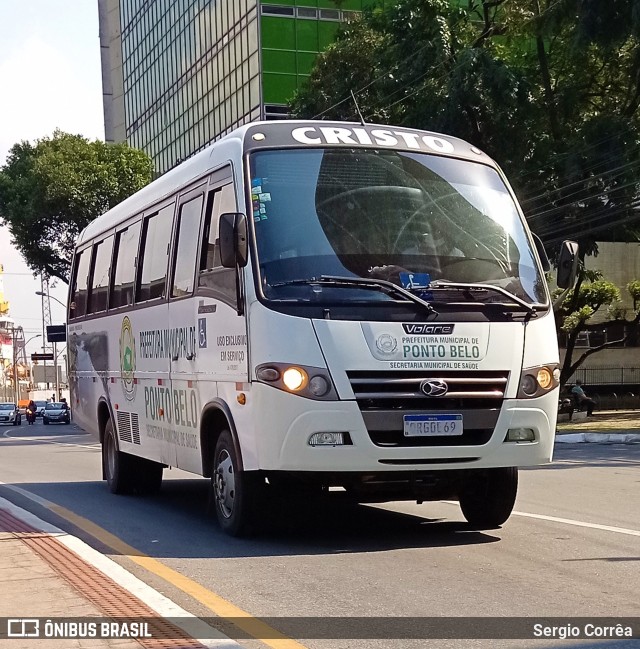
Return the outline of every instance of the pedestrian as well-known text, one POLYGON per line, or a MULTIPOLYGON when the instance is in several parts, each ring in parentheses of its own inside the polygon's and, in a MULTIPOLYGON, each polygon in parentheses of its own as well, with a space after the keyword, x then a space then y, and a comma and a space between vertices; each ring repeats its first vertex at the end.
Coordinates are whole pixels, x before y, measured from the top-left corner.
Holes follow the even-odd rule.
POLYGON ((591 416, 593 412, 595 405, 595 401, 591 398, 587 396, 582 387, 582 381, 577 378, 575 386, 570 390, 573 397, 579 407, 586 407, 587 411, 587 416, 591 416))

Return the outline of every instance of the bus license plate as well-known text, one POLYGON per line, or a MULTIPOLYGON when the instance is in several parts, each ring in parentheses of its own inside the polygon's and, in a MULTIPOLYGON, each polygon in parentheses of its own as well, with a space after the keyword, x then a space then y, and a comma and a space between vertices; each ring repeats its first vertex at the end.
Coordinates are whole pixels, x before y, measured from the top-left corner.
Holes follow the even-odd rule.
POLYGON ((438 414, 436 415, 406 415, 403 417, 404 421, 404 436, 454 436, 463 434, 463 419, 461 414, 438 414))

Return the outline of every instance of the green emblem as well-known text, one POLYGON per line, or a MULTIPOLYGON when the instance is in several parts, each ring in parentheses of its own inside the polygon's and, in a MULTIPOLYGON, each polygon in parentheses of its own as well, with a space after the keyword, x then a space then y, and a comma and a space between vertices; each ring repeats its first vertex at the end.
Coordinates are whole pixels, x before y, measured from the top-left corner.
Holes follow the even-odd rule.
POLYGON ((134 376, 135 370, 135 340, 129 318, 125 316, 122 323, 120 339, 120 359, 122 383, 124 394, 126 399, 131 401, 135 398, 136 384, 134 376))

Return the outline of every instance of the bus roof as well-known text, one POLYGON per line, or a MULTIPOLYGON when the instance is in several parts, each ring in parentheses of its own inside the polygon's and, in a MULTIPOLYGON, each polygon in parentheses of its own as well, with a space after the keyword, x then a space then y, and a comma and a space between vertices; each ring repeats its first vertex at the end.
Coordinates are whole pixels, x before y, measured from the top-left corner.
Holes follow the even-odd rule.
POLYGON ((463 140, 448 135, 408 128, 350 122, 311 121, 306 120, 278 120, 254 122, 241 126, 175 167, 90 223, 80 234, 77 241, 77 246, 94 239, 126 220, 167 197, 230 160, 239 158, 244 152, 271 148, 364 147, 369 148, 414 151, 450 156, 481 162, 494 166, 494 162, 483 152, 463 140))

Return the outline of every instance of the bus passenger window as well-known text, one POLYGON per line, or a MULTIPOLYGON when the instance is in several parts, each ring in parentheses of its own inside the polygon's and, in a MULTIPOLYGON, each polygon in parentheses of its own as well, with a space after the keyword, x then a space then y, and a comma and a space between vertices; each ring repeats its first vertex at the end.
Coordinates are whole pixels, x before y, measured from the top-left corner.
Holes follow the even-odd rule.
POLYGON ((187 202, 183 203, 180 207, 176 248, 175 253, 174 275, 171 293, 171 297, 178 297, 191 294, 193 290, 193 281, 197 256, 199 230, 204 194, 200 195, 187 202))
POLYGON ((168 254, 173 219, 174 203, 163 208, 157 213, 145 219, 143 229, 142 252, 142 264, 138 271, 138 282, 136 296, 136 302, 142 302, 158 298, 164 297, 166 281, 168 254))
POLYGON ((86 314, 88 285, 88 273, 91 254, 91 248, 87 248, 76 255, 74 284, 70 304, 70 318, 80 317, 86 314))
POLYGON ((91 275, 92 279, 87 311, 87 313, 95 313, 107 310, 107 302, 109 279, 109 273, 113 243, 113 235, 98 244, 94 247, 95 251, 92 271, 91 275))
POLYGON ((141 224, 138 222, 117 233, 116 237, 114 263, 115 269, 113 273, 113 279, 109 304, 109 309, 133 305, 133 291, 135 275, 135 265, 141 224))

